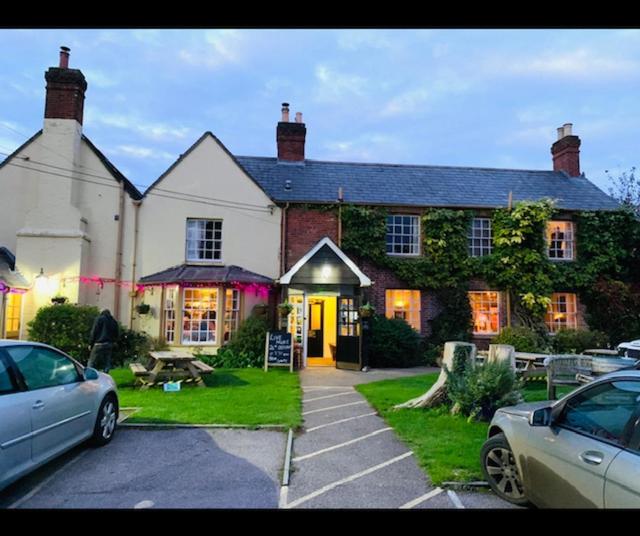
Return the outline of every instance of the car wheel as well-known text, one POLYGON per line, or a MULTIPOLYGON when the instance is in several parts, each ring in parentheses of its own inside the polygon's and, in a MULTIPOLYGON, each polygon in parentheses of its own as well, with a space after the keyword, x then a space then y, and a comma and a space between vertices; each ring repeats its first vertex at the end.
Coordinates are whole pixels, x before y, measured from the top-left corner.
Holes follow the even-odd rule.
POLYGON ((526 505, 530 503, 525 495, 521 477, 511 448, 504 434, 500 433, 492 437, 485 442, 481 450, 481 465, 482 471, 491 488, 498 496, 507 501, 519 505, 526 505))
POLYGON ((115 433, 118 415, 118 402, 116 396, 112 394, 108 394, 103 400, 100 406, 97 417, 92 438, 91 439, 92 444, 96 446, 103 446, 110 442, 115 433))

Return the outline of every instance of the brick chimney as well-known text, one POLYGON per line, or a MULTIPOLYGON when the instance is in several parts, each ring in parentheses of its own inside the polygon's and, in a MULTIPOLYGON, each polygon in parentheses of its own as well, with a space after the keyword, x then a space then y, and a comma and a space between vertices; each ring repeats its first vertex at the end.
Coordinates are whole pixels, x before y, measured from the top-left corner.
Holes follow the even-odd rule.
POLYGON ((579 149, 581 142, 578 136, 572 135, 572 123, 567 123, 557 129, 558 135, 558 140, 552 145, 551 150, 553 158, 553 167, 554 171, 563 171, 572 177, 576 177, 580 175, 579 149))
POLYGON ((59 67, 51 67, 45 72, 46 88, 45 119, 74 119, 81 125, 83 120, 83 107, 87 83, 81 70, 68 68, 70 48, 62 46, 60 52, 59 67))
POLYGON ((302 114, 298 112, 293 123, 289 122, 289 103, 282 103, 282 119, 277 126, 277 137, 276 135, 277 144, 278 160, 282 161, 299 162, 304 162, 305 158, 305 147, 306 129, 305 125, 302 121, 302 114))

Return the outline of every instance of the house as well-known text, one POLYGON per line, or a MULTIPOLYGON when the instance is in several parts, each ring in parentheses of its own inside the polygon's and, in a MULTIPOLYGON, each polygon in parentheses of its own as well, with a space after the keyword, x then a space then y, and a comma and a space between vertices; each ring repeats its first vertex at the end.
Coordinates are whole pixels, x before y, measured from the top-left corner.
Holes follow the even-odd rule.
MULTIPOLYGON (((544 171, 316 161, 305 158, 306 126, 299 112, 291 122, 288 103, 282 103, 282 117, 276 127, 276 157, 233 156, 211 132, 206 132, 142 194, 83 134, 82 114, 87 81, 79 70, 68 68, 69 50, 63 46, 58 67, 48 69, 44 128, 0 164, 0 188, 13 194, 0 198, 0 246, 16 254, 0 273, 0 290, 10 288, 11 306, 2 307, 14 335, 25 338, 25 323, 56 294, 63 294, 73 302, 110 308, 123 324, 167 341, 172 346, 214 352, 228 341, 257 306, 275 307, 276 300, 288 300, 294 307, 286 326, 300 344, 304 364, 360 369, 362 365, 360 305, 370 303, 385 316, 403 318, 422 335, 427 337, 443 306, 430 288, 416 288, 389 268, 342 248, 342 239, 351 230, 343 225, 343 207, 379 207, 384 209, 382 254, 400 261, 424 258, 421 216, 434 207, 473 211, 467 238, 469 257, 484 257, 493 251, 491 214, 518 200, 558 199, 557 213, 546 230, 547 256, 555 263, 570 263, 579 256, 574 215, 583 210, 614 211, 619 205, 580 173, 579 140, 565 123, 552 147, 552 169, 544 171)), ((483 346, 511 320, 506 292, 478 278, 468 281, 474 340, 483 346)), ((559 289, 553 294, 547 317, 549 330, 584 326, 584 307, 571 289, 559 289)))

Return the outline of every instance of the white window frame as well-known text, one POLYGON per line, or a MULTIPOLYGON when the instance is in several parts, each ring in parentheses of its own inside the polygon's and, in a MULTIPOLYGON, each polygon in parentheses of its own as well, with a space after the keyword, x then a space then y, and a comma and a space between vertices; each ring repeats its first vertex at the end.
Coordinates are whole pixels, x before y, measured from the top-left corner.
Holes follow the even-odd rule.
MULTIPOLYGON (((182 345, 189 346, 216 346, 218 339, 218 329, 219 325, 218 318, 218 311, 220 300, 220 291, 219 287, 184 287, 182 295, 182 313, 181 318, 182 322, 181 337, 182 345), (192 307, 187 310, 187 303, 193 301, 187 297, 188 293, 195 292, 211 291, 215 290, 214 307, 192 307), (186 313, 188 312, 192 314, 201 312, 202 311, 213 313, 213 319, 201 319, 193 320, 187 317, 186 313), (202 333, 214 335, 210 340, 207 335, 206 340, 187 340, 185 337, 186 332, 194 332, 198 333, 198 339, 200 339, 202 333), (214 322, 214 330, 209 329, 202 330, 202 322, 214 322), (198 329, 194 331, 193 326, 197 323, 199 324, 198 329), (189 322, 190 329, 185 329, 186 322, 189 322)), ((200 303, 204 302, 200 299, 200 303)))
POLYGON ((388 318, 395 318, 399 317, 404 319, 415 331, 421 332, 421 295, 419 290, 413 289, 385 289, 385 316, 388 318), (397 307, 398 299, 402 300, 403 306, 397 307))
POLYGON ((471 222, 468 237, 468 252, 470 257, 480 257, 490 255, 493 249, 492 240, 493 240, 491 219, 483 217, 474 217, 471 222), (488 236, 484 236, 484 231, 488 231, 488 236), (482 242, 488 239, 488 245, 482 242), (479 250, 479 254, 475 254, 476 250, 479 250))
POLYGON ((550 303, 547 312, 545 320, 549 333, 554 334, 563 328, 570 329, 578 329, 577 294, 568 292, 559 292, 552 294, 550 303), (564 315, 564 322, 556 322, 553 318, 557 315, 564 315), (564 297, 564 304, 560 301, 564 297), (560 310, 561 306, 567 310, 560 310))
POLYGON ((178 326, 176 313, 177 309, 176 307, 179 294, 179 286, 169 286, 164 289, 165 292, 163 306, 163 334, 165 341, 169 344, 176 344, 177 326, 178 326))
POLYGON ((214 264, 220 264, 223 262, 222 255, 222 231, 223 219, 216 219, 187 218, 186 226, 185 257, 187 262, 214 264), (206 228, 208 224, 212 224, 211 234, 211 238, 206 237, 207 230, 206 228), (206 252, 211 252, 212 258, 205 258, 206 252), (217 233, 219 233, 219 238, 215 238, 217 233))
POLYGON ((562 220, 550 220, 547 225, 546 235, 547 245, 547 254, 548 258, 554 261, 570 261, 574 260, 575 254, 575 227, 573 222, 562 220), (563 235, 561 240, 552 239, 552 234, 555 230, 555 226, 559 228, 563 235), (557 256, 559 252, 562 252, 562 256, 557 256))
POLYGON ((387 255, 396 256, 414 257, 419 256, 421 251, 420 246, 421 230, 420 219, 420 215, 396 213, 396 214, 388 214, 386 224, 385 249, 387 255), (397 234, 395 230, 396 226, 404 227, 405 223, 400 219, 401 223, 396 223, 396 218, 411 218, 410 226, 412 231, 408 234, 403 229, 397 234), (409 235, 412 239, 409 245, 411 250, 409 253, 392 251, 398 246, 402 247, 404 243, 401 239, 409 235), (392 218, 392 222, 389 224, 389 218, 392 218), (391 245, 391 251, 388 250, 391 245))
POLYGON ((231 288, 226 288, 224 291, 225 302, 224 303, 224 314, 223 337, 223 344, 225 344, 231 340, 238 329, 240 323, 241 297, 239 289, 231 288), (231 308, 228 307, 229 301, 228 293, 231 293, 231 308), (227 333, 229 333, 229 337, 225 340, 227 333))
POLYGON ((489 290, 487 291, 469 291, 468 294, 472 313, 473 329, 473 334, 478 336, 491 335, 497 335, 500 331, 501 323, 500 291, 489 290), (475 322, 476 312, 473 307, 474 303, 472 296, 483 296, 488 294, 496 294, 496 312, 492 312, 490 309, 490 305, 493 301, 487 298, 481 299, 481 304, 489 304, 483 309, 476 311, 480 314, 484 314, 489 315, 489 325, 491 325, 490 319, 490 315, 494 314, 497 315, 497 331, 476 331, 476 320, 475 322))

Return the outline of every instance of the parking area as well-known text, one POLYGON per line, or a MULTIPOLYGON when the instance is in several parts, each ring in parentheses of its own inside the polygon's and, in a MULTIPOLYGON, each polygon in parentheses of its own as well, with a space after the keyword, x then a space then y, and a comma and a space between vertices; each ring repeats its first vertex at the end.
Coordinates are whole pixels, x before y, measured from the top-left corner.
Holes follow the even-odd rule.
POLYGON ((103 448, 78 447, 0 492, 0 508, 278 508, 280 482, 286 444, 286 434, 279 431, 212 429, 143 430, 120 428, 110 444, 103 448))

